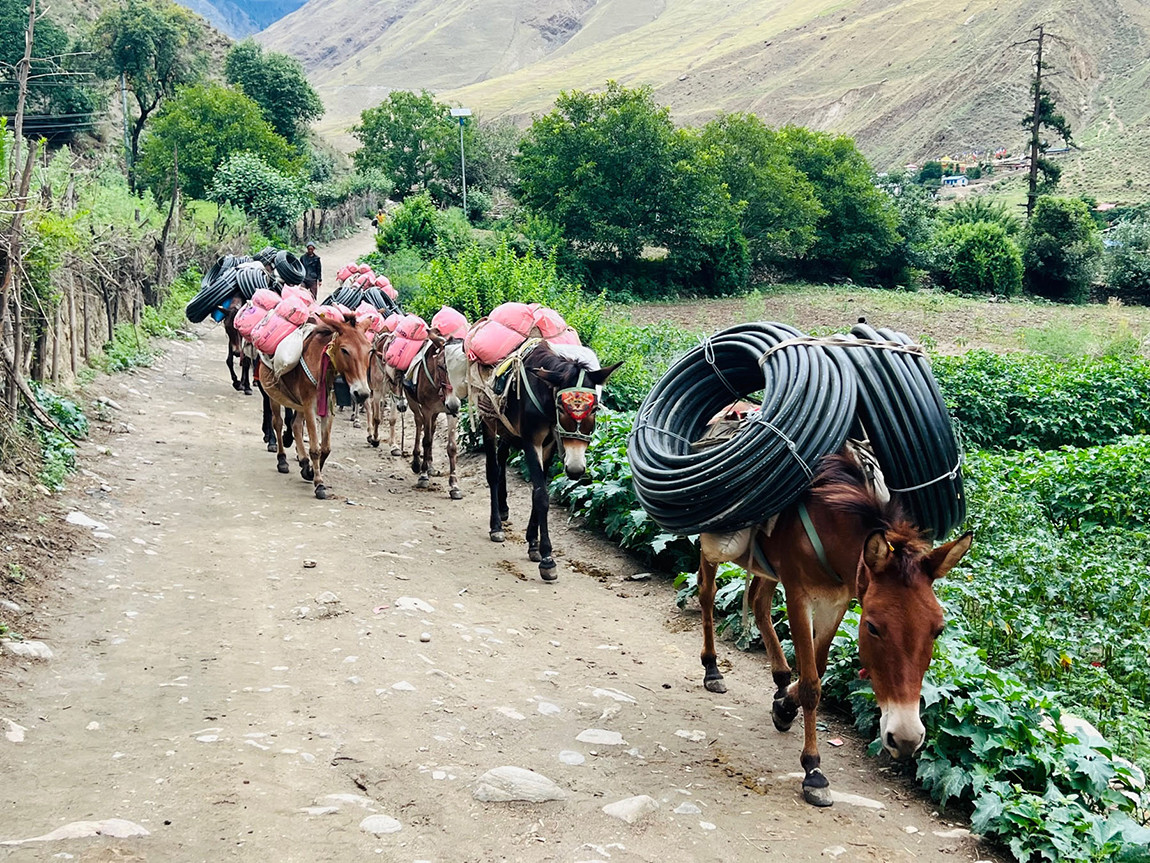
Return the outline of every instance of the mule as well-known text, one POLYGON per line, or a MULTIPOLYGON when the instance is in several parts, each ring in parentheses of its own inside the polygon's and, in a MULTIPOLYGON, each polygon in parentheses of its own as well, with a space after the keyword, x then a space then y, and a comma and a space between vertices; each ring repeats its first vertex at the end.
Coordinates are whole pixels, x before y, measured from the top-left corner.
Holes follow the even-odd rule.
POLYGON ((396 442, 396 422, 400 422, 402 434, 402 415, 407 411, 407 403, 402 384, 402 374, 386 363, 385 355, 393 337, 393 333, 383 332, 376 337, 371 347, 369 370, 370 395, 364 408, 368 427, 367 444, 377 448, 380 444, 379 429, 386 411, 390 428, 388 441, 391 456, 403 456, 402 446, 396 442))
POLYGON ((335 374, 343 375, 355 400, 362 403, 369 397, 368 371, 371 348, 365 336, 367 323, 357 326, 352 315, 343 319, 323 317, 305 337, 300 363, 277 377, 266 361, 261 358, 260 383, 269 399, 277 445, 277 471, 289 473, 284 444, 282 408, 296 411, 293 427, 298 462, 302 478, 313 481, 315 497, 326 500, 327 491, 323 481, 322 469, 330 453, 335 374), (306 425, 308 447, 305 451, 303 433, 306 425))
POLYGON ((895 759, 909 758, 922 746, 926 734, 918 711, 922 681, 931 659, 934 642, 943 629, 943 613, 932 586, 958 563, 971 545, 971 532, 932 550, 930 541, 891 504, 879 501, 864 465, 851 456, 841 452, 824 459, 802 499, 769 523, 728 534, 700 535, 699 597, 702 608, 704 687, 714 693, 726 692, 715 651, 713 611, 718 563, 734 561, 751 575, 747 598, 764 641, 776 689, 771 714, 776 730, 787 732, 801 707, 803 714, 804 742, 800 762, 805 772, 801 790, 807 802, 820 807, 832 805, 829 782, 820 769, 816 717, 830 646, 852 598, 860 601, 859 653, 865 676, 870 677, 880 712, 880 741, 895 759), (773 598, 779 582, 783 587, 799 676, 794 682, 770 615, 773 598))
POLYGON ((244 339, 235 326, 236 315, 246 302, 237 290, 219 308, 223 313, 222 321, 227 339, 228 349, 226 363, 231 379, 233 388, 238 391, 242 390, 245 395, 252 395, 250 376, 252 360, 244 350, 244 339), (240 360, 241 373, 238 377, 233 366, 236 358, 240 360))
POLYGON ((493 390, 492 368, 471 364, 467 384, 481 421, 490 499, 489 538, 494 542, 505 542, 504 523, 508 521, 506 462, 512 446, 522 450, 532 486, 532 506, 526 532, 529 560, 538 563, 540 576, 547 582, 558 578, 547 522, 549 503, 546 471, 558 451, 568 478, 577 479, 585 472, 587 446, 593 435, 602 386, 622 362, 602 369, 594 352, 583 346, 552 346, 543 341, 528 344, 518 355, 513 355, 502 394, 493 390))
POLYGON ((457 480, 457 438, 458 416, 461 405, 449 375, 447 356, 448 341, 434 328, 429 333, 428 345, 416 359, 403 380, 415 425, 415 434, 413 439, 412 470, 418 477, 417 487, 429 488, 432 471, 432 452, 433 440, 439 415, 446 414, 446 450, 449 471, 448 476, 449 496, 453 501, 463 498, 457 480))

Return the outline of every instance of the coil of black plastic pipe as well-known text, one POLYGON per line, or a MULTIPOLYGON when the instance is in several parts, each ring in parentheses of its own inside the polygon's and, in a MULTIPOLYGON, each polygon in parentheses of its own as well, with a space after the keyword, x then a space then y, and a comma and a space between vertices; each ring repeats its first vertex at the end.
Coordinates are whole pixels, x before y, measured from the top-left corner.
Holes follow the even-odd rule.
POLYGON ((796 343, 771 351, 779 343, 804 336, 800 331, 780 323, 752 323, 723 330, 680 358, 660 379, 640 407, 627 445, 635 492, 647 513, 665 531, 681 535, 733 530, 759 523, 795 502, 803 492, 820 458, 840 449, 854 420, 858 386, 846 348, 796 343), (763 395, 758 418, 745 424, 731 440, 697 450, 690 445, 702 436, 710 419, 731 403, 761 391, 763 395))
MULTIPOLYGON (((964 520, 966 510, 958 451, 950 419, 925 354, 873 347, 845 349, 856 370, 859 384, 858 416, 883 471, 885 481, 917 526, 941 540, 964 520)), ((860 324, 850 330, 855 339, 907 346, 913 343, 905 334, 860 324)))

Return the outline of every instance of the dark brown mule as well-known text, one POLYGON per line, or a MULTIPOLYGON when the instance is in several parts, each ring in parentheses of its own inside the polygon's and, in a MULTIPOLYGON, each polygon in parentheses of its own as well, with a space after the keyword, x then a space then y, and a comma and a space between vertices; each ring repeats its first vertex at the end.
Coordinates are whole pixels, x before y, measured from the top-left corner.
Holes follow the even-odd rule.
POLYGON ((418 477, 417 485, 421 488, 429 488, 432 469, 432 446, 439 415, 446 414, 446 450, 449 468, 448 481, 450 499, 457 500, 463 498, 457 480, 457 432, 460 403, 448 374, 446 355, 448 341, 433 328, 429 333, 429 342, 421 357, 417 357, 404 379, 404 386, 415 424, 415 433, 413 445, 412 470, 418 477))
POLYGON ((803 711, 804 741, 801 763, 806 773, 802 786, 805 799, 816 806, 831 806, 829 783, 820 768, 816 726, 816 713, 831 643, 852 598, 860 600, 859 654, 865 673, 871 679, 880 712, 880 740, 894 758, 908 758, 921 747, 926 733, 919 715, 921 684, 943 623, 942 610, 933 591, 933 583, 956 565, 971 545, 971 533, 936 548, 892 506, 880 504, 855 458, 841 453, 825 458, 802 501, 781 514, 769 533, 765 525, 730 534, 702 534, 698 583, 704 630, 701 658, 705 671, 704 686, 712 692, 726 692, 716 661, 713 618, 717 563, 733 560, 753 575, 748 598, 763 637, 777 690, 771 714, 777 730, 788 731, 800 707, 803 711), (783 584, 799 679, 794 681, 771 620, 772 600, 779 581, 783 584))
POLYGON ((243 337, 235 327, 235 317, 245 302, 239 292, 231 295, 219 308, 224 312, 223 323, 228 342, 228 353, 226 362, 233 386, 236 391, 242 390, 247 396, 252 394, 250 379, 251 365, 251 360, 243 349, 243 337), (234 366, 234 362, 237 357, 240 361, 241 374, 237 377, 234 366))
POLYGON ((532 486, 532 509, 526 532, 529 560, 539 563, 540 576, 548 582, 557 578, 547 523, 549 504, 546 472, 558 449, 561 454, 565 471, 572 480, 581 477, 585 470, 586 449, 594 430, 600 387, 621 363, 602 369, 593 351, 581 346, 564 346, 556 350, 543 341, 513 360, 502 395, 492 392, 492 369, 472 364, 468 374, 469 393, 482 421, 487 478, 491 499, 489 536, 493 542, 505 542, 504 523, 508 521, 506 462, 512 446, 522 450, 532 486))
POLYGON ((342 374, 357 402, 363 403, 369 395, 368 368, 370 345, 365 336, 366 321, 360 329, 352 316, 343 320, 320 318, 305 339, 301 359, 297 366, 277 377, 265 361, 260 367, 260 383, 270 401, 277 444, 277 469, 282 473, 288 472, 284 443, 282 407, 296 411, 293 430, 298 460, 303 478, 314 482, 315 497, 326 499, 326 489, 322 477, 322 468, 330 452, 331 429, 333 420, 335 374, 342 374), (307 450, 304 446, 303 428, 306 424, 307 450))

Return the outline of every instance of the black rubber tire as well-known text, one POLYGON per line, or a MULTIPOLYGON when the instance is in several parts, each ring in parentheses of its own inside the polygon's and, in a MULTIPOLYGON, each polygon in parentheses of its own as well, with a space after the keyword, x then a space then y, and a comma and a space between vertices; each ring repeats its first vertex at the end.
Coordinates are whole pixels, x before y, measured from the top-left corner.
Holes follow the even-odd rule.
POLYGON ((245 300, 250 300, 256 291, 260 289, 265 289, 269 287, 269 280, 266 272, 263 268, 247 267, 241 267, 236 269, 236 285, 245 300))
POLYGON ((274 265, 275 260, 279 250, 275 247, 269 245, 257 252, 254 259, 266 265, 274 265))
POLYGON ((200 291, 186 306, 185 315, 191 323, 198 323, 202 321, 224 302, 236 291, 235 269, 224 272, 208 287, 200 291))
POLYGON ((275 255, 274 267, 285 284, 294 285, 301 285, 305 277, 305 270, 299 258, 286 250, 281 250, 275 255))

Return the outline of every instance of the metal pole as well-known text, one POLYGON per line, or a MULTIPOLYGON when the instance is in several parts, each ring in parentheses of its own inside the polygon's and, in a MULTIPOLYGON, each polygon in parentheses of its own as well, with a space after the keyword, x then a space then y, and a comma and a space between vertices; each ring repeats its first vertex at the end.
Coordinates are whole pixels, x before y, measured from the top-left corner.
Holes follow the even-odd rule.
POLYGON ((467 192, 465 162, 464 151, 464 129, 465 117, 459 117, 460 140, 461 164, 462 188, 462 198, 464 214, 466 218, 468 213, 467 206, 467 192))
POLYGON ((132 167, 131 150, 129 132, 129 118, 128 105, 126 91, 126 78, 125 73, 121 72, 121 89, 123 121, 123 129, 125 152, 125 162, 130 175, 132 167))

